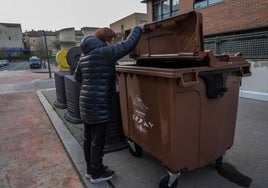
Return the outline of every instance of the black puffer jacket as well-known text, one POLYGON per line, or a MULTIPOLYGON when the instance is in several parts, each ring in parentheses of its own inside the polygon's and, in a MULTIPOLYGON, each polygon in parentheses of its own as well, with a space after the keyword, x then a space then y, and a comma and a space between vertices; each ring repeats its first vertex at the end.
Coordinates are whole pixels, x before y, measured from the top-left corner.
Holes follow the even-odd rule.
POLYGON ((82 39, 80 47, 81 47, 82 53, 78 65, 74 74, 75 80, 81 83, 80 101, 79 99, 80 111, 81 119, 86 123, 91 124, 95 124, 107 122, 111 119, 112 107, 113 98, 115 93, 115 65, 117 60, 118 60, 132 51, 138 42, 142 31, 141 28, 136 26, 134 27, 126 40, 109 46, 98 38, 94 36, 88 36, 82 39))

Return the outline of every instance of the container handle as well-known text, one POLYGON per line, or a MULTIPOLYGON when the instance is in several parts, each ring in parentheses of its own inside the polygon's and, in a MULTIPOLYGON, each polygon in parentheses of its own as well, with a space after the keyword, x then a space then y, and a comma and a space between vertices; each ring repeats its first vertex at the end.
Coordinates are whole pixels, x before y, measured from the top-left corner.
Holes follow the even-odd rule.
POLYGON ((251 76, 250 65, 249 66, 241 67, 240 68, 240 73, 242 76, 243 77, 251 76))
POLYGON ((197 72, 193 72, 189 73, 186 73, 182 74, 181 81, 183 87, 193 87, 199 84, 199 80, 197 74, 197 72))

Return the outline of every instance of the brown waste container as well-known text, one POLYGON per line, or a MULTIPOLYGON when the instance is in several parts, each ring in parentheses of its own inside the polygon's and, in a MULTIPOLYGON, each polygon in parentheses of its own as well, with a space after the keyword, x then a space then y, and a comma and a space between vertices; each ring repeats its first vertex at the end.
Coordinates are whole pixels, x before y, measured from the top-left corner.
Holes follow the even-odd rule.
POLYGON ((179 16, 145 25, 145 30, 137 46, 131 54, 136 60, 136 65, 120 65, 116 67, 120 96, 120 101, 124 133, 127 138, 160 160, 169 172, 169 176, 160 181, 160 185, 170 187, 177 183, 176 178, 183 172, 204 166, 218 159, 233 145, 240 85, 242 77, 250 75, 250 64, 238 54, 230 55, 217 55, 210 51, 204 51, 202 28, 202 15, 194 11, 179 16))

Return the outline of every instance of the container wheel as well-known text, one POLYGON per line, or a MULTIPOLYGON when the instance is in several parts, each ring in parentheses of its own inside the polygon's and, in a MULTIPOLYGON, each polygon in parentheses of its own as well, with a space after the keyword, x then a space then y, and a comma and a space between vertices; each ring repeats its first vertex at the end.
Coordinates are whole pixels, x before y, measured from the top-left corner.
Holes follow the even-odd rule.
POLYGON ((159 184, 159 188, 176 188, 177 186, 177 178, 173 183, 173 184, 169 186, 168 183, 169 185, 169 180, 170 176, 168 175, 167 175, 163 178, 162 178, 159 184))
POLYGON ((129 150, 132 155, 136 157, 140 157, 142 155, 143 151, 142 147, 141 147, 137 144, 132 142, 131 144, 131 142, 129 143, 130 147, 129 150))
POLYGON ((216 159, 215 164, 216 170, 220 173, 222 169, 223 158, 221 155, 220 157, 216 159))

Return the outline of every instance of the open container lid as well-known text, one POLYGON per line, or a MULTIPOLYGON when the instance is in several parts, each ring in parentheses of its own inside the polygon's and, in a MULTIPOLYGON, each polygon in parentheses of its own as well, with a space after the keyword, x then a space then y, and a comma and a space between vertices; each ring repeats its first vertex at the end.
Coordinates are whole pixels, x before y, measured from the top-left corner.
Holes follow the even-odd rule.
MULTIPOLYGON (((148 59, 146 58, 155 59, 204 59, 204 52, 202 18, 202 14, 195 11, 191 11, 191 12, 163 20, 150 23, 145 25, 141 38, 134 50, 130 53, 130 57, 136 59, 148 59)), ((126 33, 126 37, 129 33, 129 29, 126 33)))

